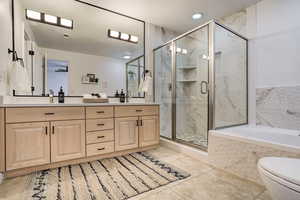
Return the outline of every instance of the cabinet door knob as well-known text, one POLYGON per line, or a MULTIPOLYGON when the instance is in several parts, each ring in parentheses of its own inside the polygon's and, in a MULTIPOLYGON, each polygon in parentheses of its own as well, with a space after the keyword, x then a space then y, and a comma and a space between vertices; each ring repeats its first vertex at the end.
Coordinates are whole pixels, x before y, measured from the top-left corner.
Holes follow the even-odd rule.
POLYGON ((136 126, 139 126, 139 120, 136 120, 136 126))
POLYGON ((143 120, 140 120, 140 126, 143 126, 143 120))
POLYGON ((45 130, 45 135, 48 135, 48 127, 46 125, 45 130))
POLYGON ((53 125, 52 127, 52 132, 53 136, 55 132, 55 127, 53 125))

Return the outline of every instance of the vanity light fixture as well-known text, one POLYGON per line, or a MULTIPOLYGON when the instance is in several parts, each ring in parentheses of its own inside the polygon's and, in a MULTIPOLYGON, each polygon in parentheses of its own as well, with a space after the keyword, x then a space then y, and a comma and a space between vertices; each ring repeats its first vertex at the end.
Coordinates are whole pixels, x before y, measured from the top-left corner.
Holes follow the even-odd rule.
POLYGON ((72 28, 73 26, 73 21, 68 19, 62 18, 60 18, 60 25, 65 27, 72 28))
POLYGON ((130 36, 129 35, 125 33, 121 33, 121 37, 120 35, 121 40, 125 40, 125 41, 129 40, 130 36))
POLYGON ((35 11, 28 9, 25 10, 26 19, 42 23, 53 25, 70 29, 73 29, 73 21, 69 19, 59 17, 48 14, 35 11))
POLYGON ((42 17, 41 18, 42 14, 41 13, 36 11, 30 10, 27 9, 26 11, 26 15, 27 19, 36 20, 40 21, 42 17))
POLYGON ((58 20, 58 18, 56 16, 45 14, 44 17, 45 22, 55 24, 57 24, 58 20))
POLYGON ((120 40, 129 42, 137 44, 135 43, 138 43, 139 38, 136 36, 125 33, 120 32, 112 30, 109 29, 108 32, 108 37, 115 39, 119 39, 120 40))
POLYGON ((188 54, 187 49, 182 49, 182 54, 187 54, 187 52, 188 54))
POLYGON ((137 43, 138 41, 138 37, 133 35, 130 36, 130 41, 133 42, 137 43))
POLYGON ((109 37, 115 38, 119 38, 120 36, 120 32, 111 30, 110 29, 108 33, 109 37))

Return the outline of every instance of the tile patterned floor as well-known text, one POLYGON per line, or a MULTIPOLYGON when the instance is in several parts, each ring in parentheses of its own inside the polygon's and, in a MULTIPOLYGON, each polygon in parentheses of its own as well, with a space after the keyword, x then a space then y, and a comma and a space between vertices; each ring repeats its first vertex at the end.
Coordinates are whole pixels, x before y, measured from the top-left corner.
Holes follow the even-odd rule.
MULTIPOLYGON (((198 160, 192 158, 185 154, 179 153, 164 147, 157 148, 159 149, 148 151, 148 152, 159 159, 159 160, 167 162, 174 166, 191 173, 189 178, 179 181, 170 184, 132 198, 129 200, 271 200, 265 188, 251 182, 239 178, 216 169, 198 160)), ((12 188, 22 182, 22 176, 8 181, 4 185, 0 185, 2 193, 11 192, 12 188)), ((17 194, 18 190, 13 192, 17 194)), ((2 200, 1 195, 0 198, 2 200)))
POLYGON ((181 181, 176 182, 130 199, 131 200, 271 200, 265 188, 251 182, 239 178, 235 176, 216 169, 198 160, 193 159, 185 154, 179 153, 164 147, 159 148, 148 152, 160 159, 188 172, 191 173, 191 177, 181 181))

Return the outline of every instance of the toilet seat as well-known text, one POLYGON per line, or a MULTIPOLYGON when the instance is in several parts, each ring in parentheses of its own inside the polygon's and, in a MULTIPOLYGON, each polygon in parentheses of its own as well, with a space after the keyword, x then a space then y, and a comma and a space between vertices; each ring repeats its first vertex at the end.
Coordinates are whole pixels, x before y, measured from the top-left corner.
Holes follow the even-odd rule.
POLYGON ((266 176, 279 184, 289 188, 290 189, 294 190, 296 192, 300 193, 300 159, 283 158, 273 157, 271 157, 261 158, 258 164, 259 169, 260 168, 261 172, 265 174, 266 176))

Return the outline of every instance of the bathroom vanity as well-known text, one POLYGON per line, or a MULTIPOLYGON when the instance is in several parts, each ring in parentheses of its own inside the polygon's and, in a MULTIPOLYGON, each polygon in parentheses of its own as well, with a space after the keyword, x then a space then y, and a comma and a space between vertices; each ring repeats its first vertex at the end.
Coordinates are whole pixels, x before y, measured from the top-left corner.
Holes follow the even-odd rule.
POLYGON ((159 106, 156 104, 108 104, 76 104, 22 105, 4 105, 0 110, 0 172, 4 172, 7 177, 16 176, 29 173, 34 171, 52 168, 110 157, 119 156, 133 152, 137 152, 151 149, 157 147, 159 143, 159 106))

